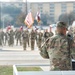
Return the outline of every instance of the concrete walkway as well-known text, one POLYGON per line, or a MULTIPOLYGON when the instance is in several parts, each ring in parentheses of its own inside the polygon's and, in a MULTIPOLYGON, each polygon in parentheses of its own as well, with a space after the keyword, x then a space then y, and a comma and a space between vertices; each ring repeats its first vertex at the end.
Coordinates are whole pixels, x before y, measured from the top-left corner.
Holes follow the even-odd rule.
MULTIPOLYGON (((15 64, 19 65, 22 64, 20 65, 29 64, 36 64, 34 63, 39 64, 43 64, 41 65, 45 64, 49 64, 49 60, 48 59, 44 59, 40 56, 38 48, 35 48, 35 50, 31 50, 29 46, 29 49, 28 47, 26 51, 23 50, 22 46, 15 46, 11 47, 5 46, 4 47, 0 47, 0 65, 14 65, 15 64)), ((42 69, 48 71, 49 69, 49 67, 41 67, 42 69)))

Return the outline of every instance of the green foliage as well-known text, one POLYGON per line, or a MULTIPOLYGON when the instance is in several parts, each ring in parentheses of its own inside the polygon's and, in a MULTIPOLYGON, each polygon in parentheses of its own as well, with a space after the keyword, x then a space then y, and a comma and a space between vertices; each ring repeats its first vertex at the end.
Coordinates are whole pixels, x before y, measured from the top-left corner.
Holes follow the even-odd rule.
POLYGON ((0 11, 4 14, 10 14, 10 15, 14 14, 15 15, 20 13, 21 11, 21 9, 13 5, 8 5, 10 6, 4 6, 2 7, 2 11, 0 11))
MULTIPOLYGON (((5 26, 7 23, 14 24, 15 24, 16 21, 18 16, 22 11, 20 10, 22 9, 14 5, 6 5, 8 6, 2 5, 1 11, 2 15, 1 14, 2 17, 7 14, 13 19, 13 20, 5 22, 6 20, 4 22, 5 26)), ((8 20, 8 17, 7 18, 8 20)), ((2 20, 2 22, 3 22, 3 21, 2 20)))
POLYGON ((43 70, 39 67, 18 67, 18 69, 17 67, 18 71, 41 71, 43 70))
POLYGON ((20 25, 24 24, 24 22, 26 15, 25 13, 21 13, 17 16, 16 20, 16 24, 20 25))
POLYGON ((13 67, 11 66, 0 66, 0 75, 13 75, 13 67))
POLYGON ((68 13, 70 14, 65 13, 60 15, 58 19, 58 21, 61 21, 67 23, 68 25, 72 25, 72 24, 75 19, 75 12, 71 11, 73 12, 68 13))
MULTIPOLYGON (((13 67, 11 66, 0 66, 0 75, 13 75, 13 67)), ((43 70, 39 67, 28 67, 30 68, 26 67, 18 67, 18 69, 17 67, 18 71, 41 71, 43 70)))

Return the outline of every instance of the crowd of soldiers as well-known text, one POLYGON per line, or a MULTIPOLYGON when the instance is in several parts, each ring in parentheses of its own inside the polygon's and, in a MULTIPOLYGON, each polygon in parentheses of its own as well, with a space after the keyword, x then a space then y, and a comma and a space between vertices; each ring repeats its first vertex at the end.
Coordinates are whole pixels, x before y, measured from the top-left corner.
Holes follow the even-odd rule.
POLYGON ((43 33, 41 30, 37 29, 33 29, 33 28, 29 31, 28 29, 18 28, 17 27, 14 31, 12 28, 10 28, 4 32, 1 28, 0 31, 0 46, 8 46, 6 45, 11 46, 15 46, 13 45, 19 46, 17 45, 23 46, 23 49, 26 50, 27 50, 28 47, 31 47, 31 50, 34 50, 35 44, 36 44, 39 50, 40 50, 42 43, 46 41, 45 40, 49 37, 53 36, 53 31, 52 33, 51 29, 49 33, 48 29, 43 30, 43 33), (16 45, 15 43, 16 41, 16 45))

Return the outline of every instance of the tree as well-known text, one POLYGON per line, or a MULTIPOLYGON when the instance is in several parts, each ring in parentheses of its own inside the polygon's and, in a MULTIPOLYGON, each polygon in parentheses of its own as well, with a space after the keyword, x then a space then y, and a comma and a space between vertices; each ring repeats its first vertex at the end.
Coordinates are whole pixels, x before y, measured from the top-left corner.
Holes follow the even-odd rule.
POLYGON ((13 19, 9 14, 6 14, 1 17, 1 21, 3 22, 4 26, 5 28, 6 26, 9 22, 10 24, 13 19))
POLYGON ((60 15, 58 21, 61 21, 67 23, 68 25, 72 25, 72 24, 75 19, 75 13, 73 12, 68 13, 70 14, 65 13, 60 15))
POLYGON ((24 19, 25 21, 26 14, 22 12, 22 13, 19 14, 16 21, 16 24, 20 25, 24 24, 24 19))
POLYGON ((41 14, 41 20, 43 23, 43 25, 47 25, 47 15, 45 14, 41 14))
MULTIPOLYGON (((9 20, 11 20, 10 22, 11 22, 11 24, 13 24, 14 26, 15 22, 16 22, 17 17, 22 11, 21 11, 21 8, 17 7, 15 5, 7 5, 6 7, 5 5, 2 5, 1 12, 3 14, 1 15, 3 17, 3 15, 5 15, 8 14, 11 18, 9 18, 9 20), (13 18, 13 20, 10 19, 13 18)), ((9 21, 7 20, 9 22, 9 21)), ((8 19, 8 18, 7 18, 8 19)), ((2 21, 3 22, 3 21, 2 21)), ((3 23, 2 24, 3 24, 3 23)))

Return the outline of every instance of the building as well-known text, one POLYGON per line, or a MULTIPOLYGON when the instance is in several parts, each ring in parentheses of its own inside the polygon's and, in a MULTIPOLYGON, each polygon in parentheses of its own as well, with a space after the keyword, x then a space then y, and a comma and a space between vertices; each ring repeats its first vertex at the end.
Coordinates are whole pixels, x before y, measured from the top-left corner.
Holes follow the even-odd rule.
POLYGON ((36 3, 37 2, 30 3, 30 9, 32 9, 33 14, 36 14, 37 11, 40 11, 42 15, 43 13, 46 14, 47 14, 53 18, 54 18, 54 22, 56 22, 57 21, 59 16, 64 13, 69 13, 73 11, 75 11, 75 2, 70 2, 72 1, 68 2, 44 2, 38 3, 40 2, 36 3))
POLYGON ((9 2, 23 2, 23 0, 9 0, 9 2))
MULTIPOLYGON (((56 23, 58 19, 61 14, 65 13, 69 13, 73 11, 75 12, 75 2, 74 1, 70 2, 72 1, 69 1, 65 2, 28 2, 27 5, 27 9, 29 12, 30 8, 33 14, 33 16, 36 16, 37 11, 40 11, 42 15, 43 14, 46 14, 50 16, 51 18, 52 20, 53 18, 53 24, 55 21, 56 23)), ((20 1, 24 1, 22 0, 11 0, 11 2, 4 3, 2 4, 4 5, 8 5, 8 4, 17 6, 18 7, 22 8, 23 12, 26 12, 26 3, 24 2, 18 2, 20 1), (13 1, 19 1, 17 2, 12 2, 13 1)))

